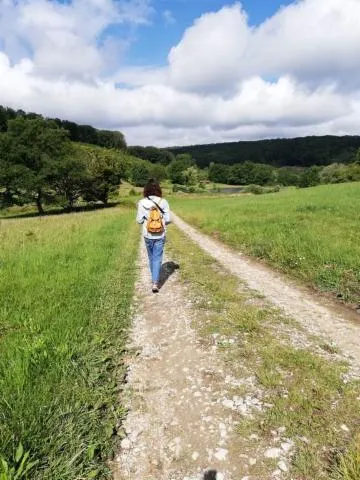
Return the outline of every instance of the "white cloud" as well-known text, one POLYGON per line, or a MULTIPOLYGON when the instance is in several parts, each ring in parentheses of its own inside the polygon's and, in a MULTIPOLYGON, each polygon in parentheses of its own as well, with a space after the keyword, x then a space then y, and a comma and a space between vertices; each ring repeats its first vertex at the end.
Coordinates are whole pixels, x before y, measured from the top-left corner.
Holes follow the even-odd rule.
POLYGON ((360 14, 360 0, 303 0, 282 8, 278 13, 256 28, 249 27, 246 15, 239 4, 223 8, 218 12, 204 15, 187 29, 180 43, 172 49, 169 55, 170 72, 174 82, 180 88, 201 91, 205 89, 220 90, 231 87, 239 80, 253 75, 270 76, 293 75, 300 80, 315 84, 319 82, 338 82, 346 80, 350 76, 360 87, 360 59, 358 46, 360 42, 360 30, 357 25, 360 14))
POLYGON ((226 89, 237 80, 241 61, 246 48, 250 33, 246 15, 241 9, 240 5, 236 4, 232 7, 226 7, 218 12, 205 14, 195 22, 193 26, 187 29, 180 43, 169 52, 169 67, 172 81, 178 88, 205 90, 211 89, 215 86, 221 90, 226 89))
POLYGON ((39 75, 55 77, 59 76, 72 77, 76 76, 90 79, 101 74, 107 67, 103 49, 99 42, 100 37, 105 34, 105 55, 114 38, 106 37, 106 29, 111 25, 126 23, 137 24, 146 23, 152 11, 147 0, 124 1, 120 2, 109 0, 74 0, 69 3, 60 3, 49 0, 4 0, 0 5, 0 39, 4 44, 4 51, 15 63, 26 55, 33 59, 34 68, 39 75))
POLYGON ((167 25, 171 25, 176 23, 176 20, 173 15, 171 11, 169 10, 164 10, 162 14, 165 22, 167 25))
POLYGON ((0 104, 60 117, 105 128, 120 128, 128 137, 129 143, 167 145, 284 136, 331 133, 335 134, 356 133, 360 120, 360 58, 357 52, 360 39, 356 18, 360 18, 360 0, 303 0, 281 9, 278 13, 256 28, 249 26, 246 14, 238 3, 216 12, 206 13, 184 32, 182 40, 169 53, 168 65, 162 68, 148 66, 129 68, 120 64, 122 51, 128 47, 128 39, 107 36, 107 30, 112 24, 126 22, 136 25, 148 22, 152 11, 148 0, 122 1, 116 0, 76 0, 62 4, 48 0, 3 0, 0 4, 0 58, 0 104), (114 72, 108 65, 116 65, 114 72))

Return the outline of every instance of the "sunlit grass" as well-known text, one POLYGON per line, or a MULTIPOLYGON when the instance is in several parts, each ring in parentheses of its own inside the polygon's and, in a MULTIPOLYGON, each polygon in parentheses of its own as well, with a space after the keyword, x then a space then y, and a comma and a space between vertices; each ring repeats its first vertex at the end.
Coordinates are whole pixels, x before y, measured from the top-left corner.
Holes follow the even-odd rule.
POLYGON ((360 183, 338 185, 329 185, 306 189, 289 189, 278 193, 261 196, 247 196, 187 199, 174 197, 171 204, 183 218, 207 233, 214 234, 223 241, 249 254, 262 259, 284 271, 324 291, 332 292, 348 302, 360 302, 360 183))
POLYGON ((112 209, 107 211, 30 219, 0 221, 0 236, 1 242, 0 269, 0 455, 11 465, 20 442, 32 461, 38 462, 32 470, 29 478, 44 479, 80 479, 103 474, 105 470, 105 460, 112 448, 111 438, 124 413, 118 399, 118 386, 123 370, 120 364, 125 339, 134 279, 134 264, 137 248, 137 230, 133 220, 133 212, 112 209))

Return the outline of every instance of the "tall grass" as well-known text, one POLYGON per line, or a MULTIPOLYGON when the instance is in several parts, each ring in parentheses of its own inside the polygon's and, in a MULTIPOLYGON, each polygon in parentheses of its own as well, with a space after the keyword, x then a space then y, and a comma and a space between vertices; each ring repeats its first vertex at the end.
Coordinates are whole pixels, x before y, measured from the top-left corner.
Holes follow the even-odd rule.
POLYGON ((338 185, 329 185, 300 190, 290 189, 278 193, 261 196, 248 196, 186 199, 173 198, 172 205, 184 219, 194 224, 207 233, 214 234, 225 242, 249 254, 262 259, 288 273, 324 291, 330 291, 349 302, 360 302, 360 183, 351 183, 338 185))
POLYGON ((1 249, 0 264, 0 455, 4 460, 0 469, 9 470, 4 479, 16 478, 14 473, 20 464, 19 449, 28 452, 28 462, 36 462, 26 478, 39 479, 64 479, 103 478, 106 474, 105 459, 112 449, 111 438, 124 413, 118 399, 118 384, 122 377, 121 355, 124 349, 134 277, 134 263, 137 248, 136 231, 131 212, 114 209, 107 211, 23 220, 2 220, 0 224, 1 249))

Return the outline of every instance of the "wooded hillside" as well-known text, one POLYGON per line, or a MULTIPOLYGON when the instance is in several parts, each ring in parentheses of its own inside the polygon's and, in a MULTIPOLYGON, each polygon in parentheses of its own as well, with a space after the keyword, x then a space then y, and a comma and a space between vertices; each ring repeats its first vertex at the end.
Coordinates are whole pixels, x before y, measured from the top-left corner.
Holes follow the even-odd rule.
MULTIPOLYGON (((120 132, 116 131, 102 130, 97 129, 89 125, 82 125, 66 120, 62 120, 58 118, 52 119, 56 123, 58 127, 65 129, 69 132, 69 136, 71 141, 90 144, 108 148, 125 149, 126 147, 126 143, 124 135, 120 132)), ((20 117, 31 120, 36 119, 43 119, 42 115, 32 112, 28 113, 21 110, 15 110, 8 107, 4 107, 0 105, 0 132, 7 132, 9 120, 12 120, 20 117)))
POLYGON ((300 138, 251 141, 244 141, 192 146, 167 148, 175 154, 188 153, 193 157, 198 166, 202 168, 208 166, 213 162, 231 165, 250 161, 256 163, 269 164, 277 167, 286 166, 297 166, 308 167, 314 165, 328 165, 332 163, 347 163, 352 162, 360 145, 360 136, 325 136, 319 137, 311 136, 300 138))

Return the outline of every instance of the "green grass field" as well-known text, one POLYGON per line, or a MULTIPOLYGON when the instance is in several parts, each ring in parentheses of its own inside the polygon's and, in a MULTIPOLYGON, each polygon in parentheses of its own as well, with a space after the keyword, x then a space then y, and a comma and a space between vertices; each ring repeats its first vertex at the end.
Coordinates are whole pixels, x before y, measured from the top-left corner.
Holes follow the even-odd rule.
POLYGON ((244 195, 233 197, 207 197, 173 198, 171 206, 187 221, 197 226, 206 233, 214 235, 230 245, 248 254, 265 260, 272 265, 323 291, 332 292, 347 302, 359 303, 360 296, 360 182, 336 185, 329 185, 300 190, 290 189, 277 193, 260 196, 244 195))
POLYGON ((6 463, 0 463, 0 479, 5 480, 20 478, 73 480, 98 477, 105 478, 106 472, 105 461, 114 446, 112 438, 124 414, 124 409, 119 403, 118 389, 124 370, 121 365, 121 356, 124 351, 134 280, 138 230, 130 210, 110 209, 105 211, 29 219, 0 220, 1 253, 0 260, 0 455, 6 463), (29 474, 23 474, 36 461, 29 474))

